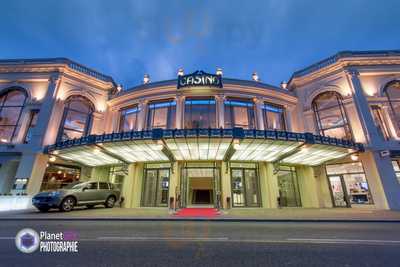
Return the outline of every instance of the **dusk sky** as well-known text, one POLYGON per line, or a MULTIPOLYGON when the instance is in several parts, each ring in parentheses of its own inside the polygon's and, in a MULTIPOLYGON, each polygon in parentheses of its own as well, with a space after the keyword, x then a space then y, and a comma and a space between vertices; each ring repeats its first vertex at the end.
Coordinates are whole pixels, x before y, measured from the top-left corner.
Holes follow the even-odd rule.
POLYGON ((223 68, 224 76, 243 79, 250 79, 252 71, 257 71, 263 82, 278 85, 283 80, 288 80, 293 72, 334 54, 342 50, 359 50, 400 49, 400 0, 351 0, 319 1, 314 0, 206 1, 183 0, 177 1, 154 1, 150 0, 122 1, 71 0, 65 1, 24 1, 14 0, 0 3, 0 58, 66 57, 111 76, 126 89, 142 82, 143 73, 149 73, 153 81, 175 78, 178 67, 183 67, 187 73, 199 70, 214 72, 217 67, 223 68))

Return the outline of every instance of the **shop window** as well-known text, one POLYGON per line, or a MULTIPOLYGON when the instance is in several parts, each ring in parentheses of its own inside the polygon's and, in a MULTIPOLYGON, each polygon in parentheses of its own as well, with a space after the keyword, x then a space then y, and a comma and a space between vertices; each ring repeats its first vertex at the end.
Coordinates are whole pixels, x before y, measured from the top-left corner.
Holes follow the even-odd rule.
POLYGON ((80 178, 81 170, 80 168, 72 166, 68 166, 55 164, 49 164, 46 169, 41 187, 41 191, 48 190, 55 190, 66 186, 72 184, 78 183, 80 178))
POLYGON ((147 128, 148 130, 155 128, 171 129, 175 128, 176 106, 176 101, 164 101, 162 102, 158 102, 150 103, 148 107, 147 128))
POLYGON ((225 111, 225 128, 229 128, 240 127, 246 129, 254 129, 255 127, 254 102, 245 100, 228 99, 224 101, 225 111))
POLYGON ((137 129, 137 122, 139 110, 138 106, 134 106, 132 107, 126 108, 121 110, 121 115, 120 120, 119 131, 121 132, 125 132, 135 130, 137 129))
POLYGON ((260 207, 261 203, 260 194, 259 182, 259 178, 257 173, 257 169, 249 168, 231 168, 231 179, 232 201, 233 207, 260 207))
POLYGON ((400 81, 393 81, 389 83, 388 83, 384 89, 383 91, 384 93, 388 99, 392 113, 393 116, 392 116, 398 129, 398 134, 400 134, 400 81))
POLYGON ((0 141, 4 143, 5 142, 11 142, 17 134, 20 127, 20 121, 22 112, 25 105, 26 100, 27 96, 26 92, 20 89, 13 89, 8 91, 0 96, 0 141))
POLYGON ((29 122, 28 125, 26 133, 24 140, 25 143, 29 143, 32 138, 32 132, 35 127, 36 127, 39 111, 40 110, 32 110, 30 114, 29 122))
POLYGON ((312 104, 318 129, 321 135, 326 136, 344 139, 352 140, 352 136, 350 128, 343 104, 341 96, 336 92, 330 91, 319 94, 314 100, 312 104))
POLYGON ((400 165, 399 160, 392 160, 392 164, 395 172, 396 177, 399 183, 400 183, 400 165))
POLYGON ((295 167, 287 166, 283 166, 281 165, 277 174, 278 179, 279 195, 278 205, 282 207, 301 207, 301 202, 298 183, 297 175, 295 167))
POLYGON ((385 123, 382 115, 382 111, 380 107, 375 105, 372 105, 371 108, 372 113, 375 124, 378 129, 378 131, 384 140, 388 140, 389 136, 388 130, 385 123))
POLYGON ((89 133, 92 121, 92 115, 94 111, 94 107, 92 103, 84 97, 78 96, 73 96, 66 100, 61 127, 58 140, 61 141, 78 138, 85 136, 89 133))
POLYGON ((334 164, 326 166, 326 170, 328 178, 330 185, 334 206, 351 206, 351 204, 373 204, 373 202, 369 187, 364 171, 363 167, 361 162, 351 162, 353 163, 334 164))
POLYGON ((216 128, 216 103, 214 99, 186 99, 185 104, 185 112, 184 114, 185 128, 189 129, 200 128, 216 128))
POLYGON ((285 124, 284 113, 284 108, 280 106, 267 103, 265 103, 262 107, 263 118, 265 129, 278 130, 282 130, 282 131, 286 130, 285 124))

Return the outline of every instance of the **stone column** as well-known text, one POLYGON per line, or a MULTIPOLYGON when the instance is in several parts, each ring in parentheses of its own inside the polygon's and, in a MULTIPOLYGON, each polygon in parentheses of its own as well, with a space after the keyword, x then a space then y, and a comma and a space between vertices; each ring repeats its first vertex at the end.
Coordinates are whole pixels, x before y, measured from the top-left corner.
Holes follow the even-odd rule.
POLYGON ((332 199, 329 187, 330 187, 326 173, 324 164, 314 168, 314 173, 315 177, 317 194, 319 203, 319 207, 324 208, 332 208, 333 206, 332 199))
POLYGON ((138 107, 139 109, 140 110, 138 116, 137 129, 138 131, 145 130, 147 126, 146 123, 146 116, 148 108, 147 107, 147 100, 140 99, 138 107))
POLYGON ((48 88, 45 96, 41 103, 40 109, 36 126, 32 131, 31 143, 38 146, 47 145, 53 144, 56 140, 63 111, 63 101, 58 100, 56 99, 59 89, 61 82, 61 74, 58 73, 50 78, 48 88))
POLYGON ((233 203, 232 195, 231 190, 231 183, 230 170, 228 166, 228 162, 222 162, 221 167, 221 190, 222 206, 224 209, 228 209, 232 207, 233 203), (230 206, 228 206, 227 198, 229 197, 231 199, 230 202, 230 206))
POLYGON ((359 72, 354 69, 345 69, 345 71, 349 85, 352 91, 352 95, 362 126, 364 132, 367 137, 368 142, 373 146, 377 144, 381 140, 381 136, 380 136, 377 128, 375 125, 370 109, 369 105, 364 93, 361 83, 359 79, 359 72))
POLYGON ((370 189, 371 194, 376 208, 381 209, 385 209, 400 210, 400 185, 396 177, 391 161, 391 157, 381 157, 380 152, 375 152, 369 151, 360 154, 360 159, 363 164, 364 169, 365 173, 370 189))
POLYGON ((12 159, 1 163, 0 174, 0 194, 8 193, 11 191, 15 178, 16 173, 19 163, 16 159, 12 159))
POLYGON ((133 180, 133 189, 131 192, 132 196, 131 207, 133 208, 137 208, 141 206, 141 199, 143 187, 142 185, 143 181, 143 171, 144 163, 136 163, 135 166, 134 171, 129 169, 129 173, 128 177, 133 180))
POLYGON ((175 127, 178 129, 183 129, 184 127, 184 119, 185 101, 185 96, 181 95, 180 95, 175 98, 176 103, 176 112, 175 127))
POLYGON ((286 106, 285 109, 284 115, 285 125, 286 123, 285 127, 286 131, 294 132, 293 131, 293 124, 294 116, 292 116, 294 112, 295 107, 293 106, 286 106))
POLYGON ((221 93, 220 95, 215 95, 216 106, 217 120, 217 128, 224 128, 224 121, 225 117, 224 113, 225 109, 224 107, 225 95, 224 97, 221 93))
MULTIPOLYGON (((169 198, 174 197, 174 201, 173 206, 169 206, 169 208, 174 209, 176 205, 177 190, 178 192, 179 190, 179 179, 181 171, 180 172, 180 167, 178 162, 175 162, 171 163, 171 169, 169 185, 169 198)), ((168 200, 168 206, 169 204, 169 199, 168 200)))
POLYGON ((17 170, 15 177, 16 179, 21 178, 27 178, 28 182, 26 192, 29 195, 33 195, 39 192, 47 165, 48 159, 48 155, 40 153, 24 153, 22 156, 19 164, 17 170))
POLYGON ((265 206, 263 207, 270 208, 277 208, 278 206, 278 202, 277 200, 279 196, 279 191, 278 178, 276 173, 274 173, 274 168, 273 164, 268 162, 269 163, 260 163, 260 169, 261 175, 265 178, 263 178, 266 183, 266 187, 264 191, 264 195, 262 196, 263 200, 264 203, 265 201, 265 206))
POLYGON ((315 208, 319 207, 318 195, 317 190, 316 180, 314 176, 314 171, 312 167, 308 166, 298 166, 300 167, 296 167, 298 177, 298 182, 300 194, 301 199, 302 207, 309 208, 315 208))
POLYGON ((107 182, 109 181, 110 167, 108 166, 99 166, 97 167, 93 167, 91 171, 91 180, 96 181, 107 182))
POLYGON ((135 182, 134 176, 136 168, 136 163, 133 163, 128 165, 128 175, 125 176, 123 182, 121 196, 124 197, 123 206, 125 208, 132 208, 134 191, 134 180, 135 182))
POLYGON ((254 102, 255 102, 255 106, 256 112, 255 111, 256 122, 256 129, 260 130, 264 130, 265 129, 263 115, 263 110, 262 110, 264 103, 262 99, 258 98, 256 98, 254 102))

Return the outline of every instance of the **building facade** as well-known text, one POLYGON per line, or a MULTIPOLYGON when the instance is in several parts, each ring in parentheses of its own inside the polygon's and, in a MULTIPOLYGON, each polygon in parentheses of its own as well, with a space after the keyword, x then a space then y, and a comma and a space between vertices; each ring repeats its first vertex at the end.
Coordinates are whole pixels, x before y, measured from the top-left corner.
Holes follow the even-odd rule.
POLYGON ((278 87, 262 83, 255 72, 250 80, 227 79, 219 68, 214 74, 198 71, 188 74, 179 69, 177 79, 152 83, 146 74, 142 84, 123 91, 111 77, 64 58, 28 60, 0 60, 0 209, 22 208, 30 202, 30 197, 41 190, 53 190, 78 181, 110 181, 122 190, 122 207, 151 207, 172 208, 210 206, 226 209, 235 208, 266 208, 289 207, 320 208, 343 207, 400 210, 400 51, 373 51, 369 52, 342 52, 293 74, 289 81, 278 87))

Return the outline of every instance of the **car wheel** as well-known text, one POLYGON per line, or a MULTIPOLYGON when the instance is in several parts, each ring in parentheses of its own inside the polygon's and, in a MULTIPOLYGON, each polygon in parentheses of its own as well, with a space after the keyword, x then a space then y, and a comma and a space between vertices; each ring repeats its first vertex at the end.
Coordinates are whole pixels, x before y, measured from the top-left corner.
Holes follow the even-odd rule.
POLYGON ((93 209, 95 205, 91 204, 90 205, 86 205, 87 208, 89 209, 93 209))
POLYGON ((41 207, 37 209, 41 212, 48 212, 50 208, 46 207, 41 207))
POLYGON ((60 210, 66 212, 68 212, 72 210, 75 205, 75 201, 76 202, 74 198, 72 197, 68 197, 66 198, 62 201, 62 202, 60 206, 60 210))
POLYGON ((109 196, 106 200, 105 205, 106 208, 113 208, 115 204, 116 200, 117 199, 113 196, 109 196))

